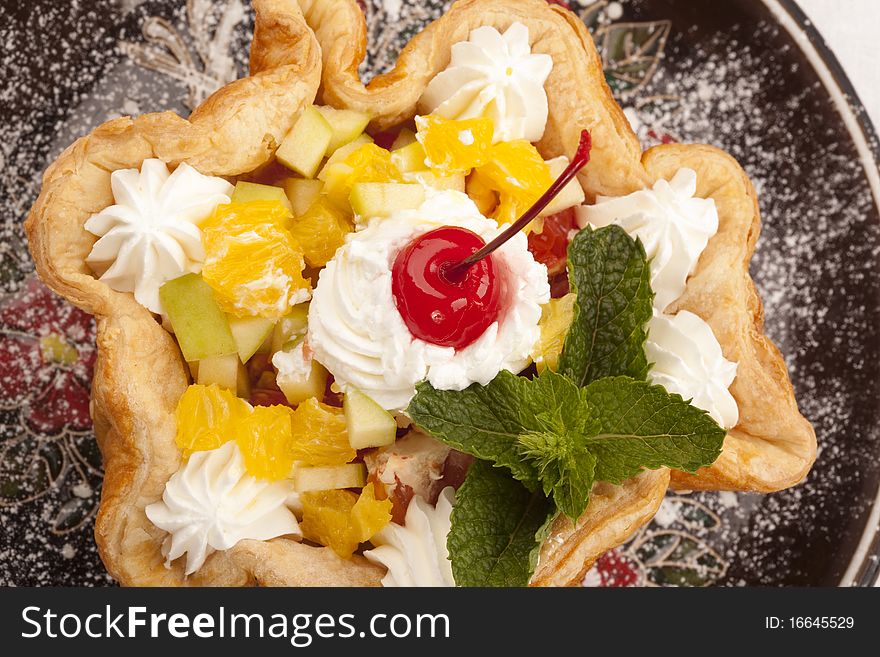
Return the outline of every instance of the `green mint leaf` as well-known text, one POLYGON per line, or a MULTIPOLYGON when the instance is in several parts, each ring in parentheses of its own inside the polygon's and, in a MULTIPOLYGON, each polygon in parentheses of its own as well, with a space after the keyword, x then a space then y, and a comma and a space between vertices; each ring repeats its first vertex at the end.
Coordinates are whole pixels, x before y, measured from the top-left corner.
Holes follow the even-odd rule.
POLYGON ((451 527, 447 542, 455 581, 458 586, 526 586, 533 570, 532 555, 539 546, 539 532, 544 529, 553 506, 540 492, 532 492, 504 471, 485 461, 477 460, 471 466, 463 484, 458 491, 451 516, 451 527))
POLYGON ((587 449, 596 456, 595 479, 618 484, 645 469, 655 469, 663 466, 690 472, 712 464, 719 456, 726 433, 706 412, 692 405, 676 394, 670 394, 663 387, 625 377, 615 377, 595 381, 583 390, 595 415, 590 434, 586 438, 587 449))
POLYGON ((559 434, 541 433, 528 433, 519 438, 521 455, 535 463, 544 494, 552 497, 559 510, 574 520, 586 509, 593 483, 597 463, 596 458, 588 449, 582 434, 571 434, 564 432, 559 434))
POLYGON ((581 389, 564 376, 548 370, 531 380, 504 371, 486 386, 473 385, 463 391, 439 391, 427 384, 421 384, 408 412, 416 425, 452 447, 504 467, 531 490, 539 488, 554 501, 558 509, 574 521, 586 510, 593 481, 600 480, 617 484, 647 468, 669 467, 689 471, 712 464, 719 454, 726 432, 706 413, 661 387, 627 377, 603 378, 581 389))
POLYGON ((531 464, 523 461, 518 452, 517 441, 520 435, 531 429, 538 430, 536 414, 532 412, 529 419, 527 409, 536 406, 526 401, 532 397, 528 380, 504 371, 486 386, 475 384, 462 391, 449 391, 435 390, 427 381, 417 385, 417 393, 408 406, 407 413, 416 425, 436 438, 458 450, 508 468, 515 478, 523 482, 533 491, 538 485, 537 474, 531 464))
POLYGON ((594 231, 589 226, 578 233, 569 246, 568 252, 570 281, 573 291, 577 293, 573 319, 559 360, 559 371, 581 387, 603 377, 625 375, 640 380, 645 379, 649 368, 643 347, 647 338, 647 324, 652 315, 653 293, 651 289, 649 265, 641 242, 633 239, 619 226, 611 225, 594 231))

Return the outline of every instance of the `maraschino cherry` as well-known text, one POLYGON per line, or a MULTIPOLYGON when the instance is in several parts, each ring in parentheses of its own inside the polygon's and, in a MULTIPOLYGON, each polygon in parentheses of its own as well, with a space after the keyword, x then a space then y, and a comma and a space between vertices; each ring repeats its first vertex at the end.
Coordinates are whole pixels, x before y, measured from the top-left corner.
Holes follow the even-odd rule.
POLYGON ((486 244, 479 235, 460 227, 444 226, 417 237, 399 253, 392 268, 392 289, 397 307, 413 336, 433 344, 461 349, 475 341, 498 317, 502 296, 494 261, 488 258, 463 271, 450 275, 449 267, 478 250, 486 244))
POLYGON ((417 237, 399 252, 392 266, 392 291, 397 309, 413 336, 431 344, 462 349, 473 343, 501 314, 505 293, 506 281, 490 254, 533 220, 589 160, 591 146, 590 133, 584 129, 576 155, 567 168, 529 210, 487 245, 481 237, 461 227, 444 226, 417 237))

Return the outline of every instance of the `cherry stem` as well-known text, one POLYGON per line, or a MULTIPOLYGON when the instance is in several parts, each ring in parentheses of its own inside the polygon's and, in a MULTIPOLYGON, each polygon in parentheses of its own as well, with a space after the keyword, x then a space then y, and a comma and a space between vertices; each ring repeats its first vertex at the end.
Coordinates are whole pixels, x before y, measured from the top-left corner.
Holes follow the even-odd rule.
POLYGON ((466 258, 452 265, 447 268, 447 276, 454 277, 457 273, 461 272, 492 253, 531 222, 575 176, 589 161, 592 145, 590 132, 586 129, 581 132, 579 144, 574 157, 562 173, 536 202, 516 221, 503 232, 490 242, 466 258))

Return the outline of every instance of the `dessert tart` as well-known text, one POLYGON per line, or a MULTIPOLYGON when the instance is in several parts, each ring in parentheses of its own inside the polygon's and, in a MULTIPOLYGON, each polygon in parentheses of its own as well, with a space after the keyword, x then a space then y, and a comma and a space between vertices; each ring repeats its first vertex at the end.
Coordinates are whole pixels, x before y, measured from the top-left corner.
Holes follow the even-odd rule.
POLYGON ((393 70, 364 86, 358 75, 366 40, 365 20, 354 0, 258 0, 249 76, 217 91, 186 120, 170 112, 113 120, 73 144, 49 168, 26 226, 38 272, 51 288, 97 317, 99 354, 92 391, 92 411, 106 474, 95 534, 107 571, 125 585, 575 585, 596 559, 652 518, 668 488, 774 491, 799 483, 815 459, 815 433, 799 412, 781 355, 762 333, 762 306, 747 270, 761 225, 754 189, 735 160, 711 146, 666 145, 644 152, 610 93, 591 37, 576 15, 540 0, 461 0, 407 44, 393 70))

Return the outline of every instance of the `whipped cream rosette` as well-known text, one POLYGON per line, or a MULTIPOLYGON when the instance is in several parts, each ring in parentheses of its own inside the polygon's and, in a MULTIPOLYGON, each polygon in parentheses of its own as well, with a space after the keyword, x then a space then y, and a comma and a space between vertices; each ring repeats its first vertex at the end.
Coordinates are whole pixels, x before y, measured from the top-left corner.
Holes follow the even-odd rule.
POLYGON ((469 40, 452 45, 450 65, 430 81, 421 97, 420 103, 426 111, 450 119, 491 118, 494 124, 496 141, 509 141, 523 139, 534 142, 539 140, 543 134, 548 114, 547 94, 543 86, 553 66, 552 58, 545 54, 531 53, 528 27, 515 21, 502 33, 489 25, 472 30, 469 40))
POLYGON ((158 290, 164 282, 200 270, 205 254, 198 225, 220 204, 229 202, 233 186, 222 178, 203 175, 187 164, 182 162, 171 174, 163 161, 156 159, 146 159, 139 169, 120 169, 111 173, 111 183, 115 204, 90 217, 84 227, 99 238, 85 260, 102 281, 116 291, 133 292, 136 300, 153 312, 162 313, 158 290))
POLYGON ((301 536, 296 518, 285 504, 291 494, 290 483, 285 481, 270 482, 248 475, 239 448, 233 440, 214 450, 197 452, 188 461, 167 483, 161 500, 146 507, 146 515, 157 527, 168 532, 169 536, 163 544, 163 553, 168 564, 182 556, 186 558, 185 574, 190 574, 199 569, 210 554, 217 550, 227 550, 243 539, 266 540, 285 535, 301 536))

